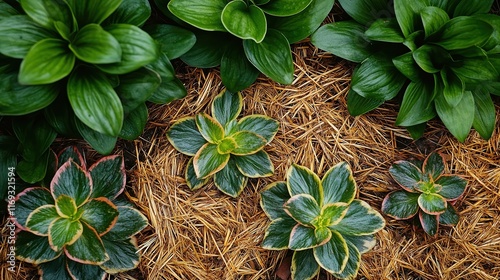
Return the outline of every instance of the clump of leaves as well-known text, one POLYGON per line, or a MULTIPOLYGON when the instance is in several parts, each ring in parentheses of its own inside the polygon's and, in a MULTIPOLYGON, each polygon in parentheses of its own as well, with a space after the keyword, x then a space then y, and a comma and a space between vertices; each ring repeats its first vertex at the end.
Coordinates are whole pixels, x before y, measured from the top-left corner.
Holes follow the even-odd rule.
POLYGON ((253 83, 261 72, 273 80, 282 84, 292 84, 294 70, 290 44, 304 39, 317 29, 333 7, 334 1, 330 0, 224 0, 155 0, 156 4, 165 14, 183 21, 200 30, 196 32, 197 36, 197 41, 194 47, 180 58, 189 65, 204 68, 220 66, 222 82, 230 91, 235 92, 245 89, 253 83))
POLYGON ((235 120, 242 110, 242 97, 240 93, 232 93, 225 90, 214 99, 211 108, 213 116, 203 113, 198 114, 194 117, 186 117, 175 122, 167 132, 167 137, 170 142, 179 152, 192 157, 189 162, 186 169, 185 176, 187 185, 193 190, 200 188, 207 183, 209 179, 213 177, 215 185, 224 193, 234 197, 238 196, 247 184, 247 179, 271 176, 274 172, 274 167, 269 156, 263 149, 274 137, 278 129, 278 121, 263 115, 252 115, 246 116, 239 120, 235 120))
POLYGON ((37 265, 42 279, 104 279, 107 273, 113 274, 135 268, 139 262, 139 254, 135 235, 147 225, 147 219, 128 202, 119 196, 124 190, 126 179, 123 158, 115 155, 103 158, 87 169, 82 156, 75 148, 71 147, 64 150, 58 157, 59 167, 51 181, 50 188, 40 187, 31 187, 18 194, 16 198, 16 222, 19 229, 16 240, 16 258, 37 265))
POLYGON ((436 235, 439 224, 446 225, 456 225, 459 220, 459 216, 456 210, 452 204, 464 193, 467 184, 466 180, 458 176, 443 174, 445 168, 442 156, 437 153, 432 153, 427 157, 423 163, 404 161, 399 161, 392 165, 389 171, 393 178, 403 189, 391 192, 385 198, 382 205, 382 212, 396 219, 409 219, 417 215, 425 232, 430 235, 436 235))
POLYGON ((322 179, 310 170, 302 166, 294 165, 287 171, 287 182, 277 182, 270 185, 261 193, 261 206, 267 215, 272 221, 267 229, 262 246, 267 249, 276 250, 288 249, 295 250, 292 259, 291 272, 293 280, 312 279, 319 271, 321 267, 337 278, 352 279, 357 275, 359 268, 362 254, 372 249, 376 242, 374 234, 385 226, 385 222, 382 216, 363 201, 355 199, 357 187, 348 163, 342 162, 329 169, 322 179))
POLYGON ((347 98, 349 112, 353 115, 360 115, 372 110, 401 93, 402 101, 395 124, 406 127, 414 138, 422 137, 426 122, 438 116, 450 132, 461 142, 465 141, 472 127, 485 139, 489 139, 495 127, 495 108, 490 94, 500 95, 499 79, 500 67, 500 16, 486 13, 491 10, 493 0, 461 0, 445 1, 435 0, 423 1, 395 0, 393 4, 388 0, 339 0, 343 8, 354 19, 325 25, 311 36, 311 42, 319 48, 351 61, 360 63, 353 73, 351 88, 347 98))

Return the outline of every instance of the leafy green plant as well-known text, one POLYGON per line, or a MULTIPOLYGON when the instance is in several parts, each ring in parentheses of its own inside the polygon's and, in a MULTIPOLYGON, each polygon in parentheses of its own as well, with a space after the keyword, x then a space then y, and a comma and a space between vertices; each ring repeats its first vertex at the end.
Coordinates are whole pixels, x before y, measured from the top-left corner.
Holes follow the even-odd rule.
POLYGON ((329 13, 334 4, 333 0, 215 0, 155 0, 158 7, 168 16, 179 19, 196 28, 197 41, 194 47, 180 58, 189 65, 204 68, 220 66, 222 81, 229 91, 236 92, 242 90, 250 86, 257 78, 260 72, 264 74, 273 80, 282 84, 292 84, 294 68, 290 45, 307 37, 319 26, 329 13))
POLYGON ((213 177, 215 185, 224 193, 234 197, 238 196, 247 184, 247 179, 271 176, 274 172, 274 167, 269 156, 263 149, 274 137, 278 129, 278 121, 263 115, 248 115, 237 121, 236 119, 242 108, 242 97, 240 93, 232 93, 225 90, 214 99, 211 107, 212 116, 201 112, 194 117, 185 117, 175 122, 166 133, 168 139, 175 149, 184 154, 193 157, 187 164, 185 175, 187 185, 193 190, 200 188, 207 183, 209 179, 213 177))
POLYGON ((389 0, 339 0, 340 4, 353 19, 324 25, 311 36, 311 40, 314 45, 337 56, 360 64, 353 73, 351 87, 347 97, 349 112, 353 115, 360 115, 372 110, 401 93, 402 101, 395 124, 406 127, 414 138, 422 137, 426 122, 438 116, 452 134, 461 142, 464 142, 472 127, 485 139, 489 139, 495 127, 495 108, 490 94, 500 95, 499 79, 500 65, 500 16, 488 14, 494 0, 455 0, 451 1, 431 0, 421 1, 395 0, 392 7, 389 0))
POLYGON ((115 155, 103 158, 87 169, 82 155, 72 146, 62 152, 58 158, 60 164, 51 181, 50 188, 40 187, 31 187, 16 195, 16 225, 21 231, 16 234, 16 258, 37 265, 42 279, 104 279, 107 272, 111 274, 133 269, 139 264, 139 255, 135 235, 147 225, 147 219, 128 202, 119 196, 123 192, 126 182, 123 158, 115 155))
POLYGON ((396 219, 409 219, 417 215, 425 232, 430 235, 436 235, 439 224, 446 225, 456 225, 459 220, 459 216, 456 210, 452 204, 461 197, 466 188, 467 182, 459 176, 443 174, 445 168, 442 156, 437 153, 432 153, 427 157, 423 163, 404 161, 399 161, 392 165, 389 171, 393 178, 403 189, 391 192, 385 198, 382 205, 382 212, 396 219))
POLYGON ((338 278, 347 279, 353 279, 358 273, 362 254, 372 249, 376 243, 375 234, 385 226, 385 222, 382 216, 363 201, 355 199, 357 188, 350 168, 347 163, 342 162, 329 169, 322 179, 305 167, 294 165, 287 171, 287 182, 277 182, 270 185, 261 193, 261 206, 272 222, 267 228, 262 246, 268 249, 275 250, 290 249, 295 251, 292 258, 291 271, 292 279, 312 279, 319 271, 321 267, 338 278))

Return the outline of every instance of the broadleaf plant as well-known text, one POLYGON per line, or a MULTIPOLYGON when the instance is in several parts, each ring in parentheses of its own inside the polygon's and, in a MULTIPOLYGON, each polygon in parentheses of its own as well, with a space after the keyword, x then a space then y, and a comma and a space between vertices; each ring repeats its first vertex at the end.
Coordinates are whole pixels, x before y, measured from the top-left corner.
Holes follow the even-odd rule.
POLYGON ((38 266, 41 279, 105 279, 106 274, 113 274, 133 269, 138 265, 140 256, 135 235, 148 225, 146 217, 120 196, 125 187, 126 179, 123 158, 115 155, 106 157, 101 159, 88 168, 82 156, 75 147, 68 147, 58 155, 58 169, 51 181, 50 188, 42 187, 29 187, 16 196, 16 224, 19 230, 16 241, 16 257, 21 260, 38 266))
POLYGON ((292 165, 287 173, 287 181, 270 184, 261 194, 261 206, 271 221, 266 231, 262 245, 266 249, 276 250, 289 249, 294 250, 291 267, 291 276, 293 280, 312 279, 319 273, 321 267, 335 277, 343 279, 354 279, 358 272, 362 254, 372 249, 376 244, 375 233, 382 229, 386 225, 383 217, 364 201, 356 199, 357 187, 348 163, 343 162, 336 165, 326 172, 322 179, 310 170, 302 166, 292 165))
POLYGON ((491 10, 493 0, 422 1, 396 0, 339 0, 340 4, 352 19, 324 25, 311 36, 312 43, 319 48, 340 57, 360 64, 353 72, 351 87, 347 97, 348 109, 351 115, 361 115, 400 95, 401 104, 395 125, 406 127, 414 139, 423 136, 426 122, 438 116, 454 137, 463 143, 473 127, 485 139, 489 139, 495 128, 496 113, 491 94, 500 95, 499 87, 500 59, 500 16, 486 13, 491 10))
POLYGON ((456 225, 460 219, 457 211, 453 205, 455 201, 461 197, 466 189, 467 181, 459 176, 446 174, 443 173, 445 168, 442 156, 438 153, 431 153, 422 164, 417 162, 403 161, 399 161, 393 164, 389 170, 392 177, 403 189, 391 192, 385 198, 382 205, 382 212, 396 219, 403 220, 412 218, 417 216, 425 232, 430 235, 437 234, 439 224, 446 225, 456 225))
POLYGON ((223 83, 229 91, 236 92, 244 89, 254 83, 260 72, 280 84, 292 84, 294 69, 290 45, 307 37, 318 28, 333 7, 334 1, 330 0, 271 0, 267 1, 245 0, 155 0, 158 7, 168 16, 177 21, 181 20, 196 28, 197 42, 191 50, 180 58, 190 66, 205 68, 220 66, 221 78, 223 83))
POLYGON ((190 189, 195 190, 206 184, 211 177, 218 189, 224 193, 233 197, 237 197, 247 184, 248 178, 268 177, 274 173, 274 167, 268 154, 263 149, 274 137, 278 130, 278 121, 263 115, 250 115, 236 120, 242 109, 242 97, 240 93, 235 93, 225 90, 214 99, 211 106, 212 116, 201 112, 194 117, 186 117, 176 121, 169 129, 166 134, 169 141, 179 152, 192 157, 188 162, 185 173, 186 183, 190 189))

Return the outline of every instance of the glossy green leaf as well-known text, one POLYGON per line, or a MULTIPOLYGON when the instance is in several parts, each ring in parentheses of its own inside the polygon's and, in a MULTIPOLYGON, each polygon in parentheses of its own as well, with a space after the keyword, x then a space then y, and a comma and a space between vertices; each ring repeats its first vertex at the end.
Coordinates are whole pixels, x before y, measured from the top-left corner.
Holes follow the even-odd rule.
POLYGON ((469 17, 457 17, 452 19, 443 26, 441 31, 436 36, 436 38, 431 38, 434 43, 448 50, 464 49, 475 45, 479 46, 488 40, 494 30, 491 25, 483 21, 469 17))
POLYGON ((75 61, 75 56, 69 49, 66 43, 63 40, 47 38, 39 41, 31 47, 21 64, 19 75, 19 84, 30 85, 49 84, 60 80, 69 75, 73 68, 75 61))
POLYGON ((295 225, 297 225, 296 221, 289 217, 282 217, 284 218, 279 218, 272 221, 267 228, 265 234, 262 244, 262 248, 270 250, 280 250, 288 248, 288 246, 290 239, 291 232, 295 225))
POLYGON ((61 254, 60 256, 55 259, 51 261, 42 263, 38 265, 40 277, 42 279, 50 279, 71 280, 73 279, 66 267, 66 263, 68 259, 65 254, 61 254))
POLYGON ((286 176, 287 180, 287 184, 288 190, 291 196, 302 194, 306 194, 310 195, 315 199, 319 206, 323 206, 323 196, 324 198, 323 189, 319 177, 313 172, 307 168, 299 165, 293 164, 288 170, 286 176))
POLYGON ((342 235, 342 236, 346 241, 347 242, 353 244, 361 254, 363 254, 371 250, 377 243, 375 236, 375 235, 354 236, 352 235, 342 235))
POLYGON ((418 81, 420 82, 411 82, 406 89, 405 94, 404 92, 402 103, 399 110, 396 121, 396 125, 405 126, 412 126, 423 123, 434 118, 436 114, 434 106, 428 106, 432 101, 434 88, 426 82, 418 81))
POLYGON ((28 117, 19 117, 13 119, 12 124, 13 130, 21 145, 19 148, 20 149, 20 153, 24 160, 30 161, 32 162, 40 160, 42 156, 46 153, 57 135, 50 125, 42 118, 28 117))
POLYGON ((64 218, 59 218, 52 221, 48 229, 49 243, 52 249, 56 251, 61 250, 64 246, 73 244, 80 238, 83 232, 83 226, 81 222, 77 220, 73 220, 64 218))
POLYGON ((219 42, 226 42, 231 41, 234 36, 226 32, 213 32, 195 31, 196 38, 196 42, 192 48, 187 52, 181 56, 181 60, 190 66, 201 68, 208 68, 215 67, 221 64, 221 60, 223 56, 229 45, 223 44, 222 46, 219 42))
POLYGON ((236 42, 227 49, 222 57, 220 69, 221 73, 221 78, 223 83, 229 91, 234 92, 246 89, 255 82, 260 73, 245 56, 244 50, 240 41, 236 42))
POLYGON ((34 264, 40 264, 48 262, 55 259, 61 255, 62 251, 57 252, 51 249, 50 245, 49 247, 48 237, 44 236, 38 236, 26 231, 22 231, 17 233, 16 240, 16 258, 23 261, 34 264))
POLYGON ((222 12, 227 3, 225 0, 173 0, 168 3, 168 8, 172 14, 186 22, 200 29, 210 31, 226 31, 221 19, 222 12))
POLYGON ((242 0, 235 0, 228 3, 224 8, 221 15, 221 20, 223 25, 228 32, 242 39, 251 39, 258 43, 260 43, 265 37, 267 30, 267 22, 265 14, 258 6, 252 5, 248 5, 242 0))
POLYGON ((495 129, 496 119, 496 112, 494 104, 492 99, 489 93, 484 90, 478 90, 473 93, 475 107, 473 124, 473 128, 480 134, 482 138, 487 140, 490 139, 495 129))
POLYGON ((104 246, 96 231, 88 226, 84 223, 82 223, 83 227, 83 231, 79 239, 74 243, 70 245, 66 246, 66 253, 70 259, 81 263, 88 264, 101 264, 110 258, 106 253, 104 246))
POLYGON ((162 24, 154 24, 152 25, 147 25, 144 29, 147 33, 159 43, 161 51, 170 59, 175 59, 181 56, 190 50, 196 43, 197 39, 194 33, 190 31, 180 27, 172 25, 162 24))
POLYGON ((347 244, 341 234, 335 231, 332 231, 332 236, 330 240, 325 244, 321 246, 314 248, 314 256, 316 260, 320 265, 323 268, 330 273, 339 273, 343 271, 347 264, 349 253, 347 244))
POLYGON ((123 0, 111 0, 107 1, 93 0, 82 1, 78 0, 67 0, 80 27, 91 23, 95 23, 99 24, 105 20, 109 16, 119 7, 123 0))
POLYGON ((54 205, 54 199, 48 189, 41 187, 32 187, 26 189, 18 194, 15 199, 16 205, 16 224, 22 228, 25 228, 27 219, 30 214, 36 209, 45 205, 54 205))
POLYGON ((198 179, 199 178, 202 179, 212 175, 223 169, 229 161, 230 155, 228 154, 222 155, 217 152, 217 145, 208 143, 201 147, 194 157, 193 162, 194 169, 198 179))
POLYGON ((78 58, 83 61, 88 63, 99 64, 116 63, 121 61, 122 55, 122 50, 120 44, 111 34, 107 32, 98 24, 88 24, 82 28, 75 34, 73 39, 69 45, 69 47, 78 58))
POLYGON ((135 109, 131 112, 125 117, 121 132, 120 131, 119 137, 127 140, 132 141, 142 135, 144 129, 148 120, 148 109, 146 104, 141 104, 135 109))
POLYGON ((444 164, 442 156, 439 153, 433 152, 426 158, 422 166, 423 172, 429 176, 429 178, 433 178, 434 180, 440 176, 443 173, 444 169, 444 164))
POLYGON ((195 121, 198 129, 202 136, 209 142, 214 144, 223 139, 224 137, 224 129, 222 125, 214 118, 204 113, 200 113, 195 116, 195 121))
POLYGON ((148 100, 160 85, 161 79, 157 72, 145 68, 141 68, 129 74, 120 76, 120 83, 118 87, 114 88, 115 91, 119 97, 122 105, 124 114, 127 115, 148 100))
POLYGON ((313 224, 312 222, 320 215, 321 211, 320 207, 315 199, 311 195, 307 194, 299 194, 291 197, 283 206, 285 211, 295 220, 302 225, 307 226, 312 226, 313 224))
POLYGON ((231 120, 235 120, 241 112, 243 104, 242 94, 238 92, 234 93, 226 90, 216 96, 212 102, 211 109, 213 117, 223 126, 226 126, 231 120))
POLYGON ((348 15, 361 24, 367 26, 375 20, 379 18, 385 14, 380 14, 373 11, 383 11, 388 13, 384 16, 392 16, 391 11, 388 6, 387 0, 339 0, 339 2, 348 15))
POLYGON ((276 82, 283 84, 291 84, 293 81, 293 75, 294 71, 293 60, 289 43, 285 36, 277 30, 269 29, 263 41, 259 43, 257 43, 252 40, 245 40, 243 43, 245 53, 250 62, 261 72, 276 82))
POLYGON ((323 177, 321 183, 323 190, 323 204, 327 204, 339 202, 351 203, 355 196, 357 187, 354 179, 352 173, 350 166, 346 162, 342 162, 337 164, 327 171, 323 177))
POLYGON ((105 21, 105 25, 117 23, 122 23, 131 24, 137 26, 142 26, 151 15, 151 6, 148 0, 122 0, 120 5, 116 9, 105 21))
POLYGON ((140 255, 135 238, 124 240, 117 241, 111 239, 103 238, 103 243, 107 253, 110 259, 99 266, 108 273, 113 274, 126 271, 133 269, 137 267, 139 263, 140 255))
POLYGON ((220 141, 217 145, 217 149, 220 154, 228 154, 230 153, 237 147, 234 139, 230 137, 226 137, 220 141))
POLYGON ((237 167, 235 162, 232 157, 231 157, 223 169, 214 174, 214 183, 218 189, 224 193, 233 197, 237 197, 243 190, 247 183, 247 178, 241 173, 237 167))
POLYGON ((449 71, 443 70, 441 72, 441 77, 444 85, 443 94, 446 101, 450 106, 455 107, 459 103, 462 98, 465 91, 465 84, 453 71, 447 70, 449 71))
POLYGON ((70 160, 72 160, 78 165, 86 169, 86 167, 85 162, 81 153, 76 146, 69 146, 61 151, 57 156, 58 162, 58 168, 62 166, 65 163, 70 160))
POLYGON ((428 73, 436 73, 442 70, 447 61, 451 61, 451 57, 445 50, 438 46, 426 44, 413 51, 413 57, 415 61, 420 67, 423 70, 428 73))
POLYGON ((19 15, 19 12, 10 5, 8 3, 0 2, 0 19, 6 18, 12 16, 19 15))
POLYGON ((119 213, 118 218, 115 223, 111 230, 106 233, 103 238, 110 240, 125 240, 137 234, 147 226, 148 222, 147 218, 139 211, 130 206, 116 206, 119 213))
POLYGON ((462 99, 458 105, 452 108, 444 99, 444 97, 438 95, 435 100, 435 104, 436 110, 440 118, 447 128, 460 142, 464 142, 471 128, 474 119, 475 111, 474 99, 470 91, 466 91, 462 99))
POLYGON ((318 274, 320 270, 320 266, 316 261, 314 257, 313 250, 309 249, 310 250, 294 251, 292 258, 291 271, 292 279, 311 279, 318 274))
POLYGON ((426 213, 420 210, 419 215, 419 219, 421 223, 422 227, 426 233, 432 236, 436 234, 438 230, 439 222, 438 223, 439 217, 438 215, 431 215, 426 213))
POLYGON ((395 191, 388 194, 383 201, 382 205, 381 210, 385 214, 397 219, 408 219, 414 216, 418 211, 418 201, 419 193, 411 193, 404 190, 398 190, 400 191, 395 191))
POLYGON ((204 178, 206 179, 199 179, 196 174, 194 169, 193 162, 193 158, 191 158, 188 163, 186 167, 185 176, 186 183, 188 187, 192 190, 194 190, 198 189, 206 184, 210 178, 210 177, 204 178))
POLYGON ((290 198, 290 194, 288 192, 287 186, 285 182, 276 182, 269 185, 261 192, 260 197, 261 195, 260 203, 261 207, 269 218, 272 220, 275 220, 279 218, 290 217, 286 213, 283 208, 284 203, 290 198))
POLYGON ((108 199, 104 197, 97 198, 91 199, 79 208, 79 212, 82 212, 81 220, 91 227, 96 230, 99 235, 103 235, 112 229, 118 217, 118 211, 115 205, 108 199))
POLYGON ((247 177, 254 178, 266 177, 271 176, 274 172, 274 167, 269 156, 265 151, 261 150, 254 154, 242 156, 235 156, 234 160, 240 172, 247 177))
POLYGON ((50 189, 54 198, 56 198, 62 195, 66 195, 72 198, 75 202, 77 206, 80 206, 87 201, 92 191, 92 186, 91 182, 90 174, 84 170, 79 166, 72 161, 66 161, 58 170, 52 180, 51 184, 50 189))
POLYGON ((77 129, 75 119, 75 115, 65 94, 64 95, 60 94, 57 99, 43 110, 45 119, 56 132, 60 135, 64 135, 65 137, 76 138, 81 137, 77 129))
POLYGON ((162 83, 148 100, 148 101, 159 104, 166 104, 184 97, 187 95, 187 91, 184 85, 178 78, 174 78, 173 80, 165 82, 162 77, 162 83))
POLYGON ((426 123, 422 123, 417 125, 405 127, 409 133, 412 138, 412 139, 416 140, 421 138, 423 135, 425 131, 426 127, 426 123))
POLYGON ((290 238, 288 248, 292 250, 304 250, 314 248, 322 245, 329 241, 332 237, 330 230, 328 235, 316 235, 316 230, 312 227, 308 227, 298 224, 294 228, 290 234, 290 238))
POLYGON ((464 192, 468 182, 464 179, 458 176, 447 175, 443 175, 434 182, 442 187, 439 193, 439 195, 443 197, 447 200, 455 200, 459 198, 464 192))
POLYGON ((273 139, 277 132, 279 127, 279 122, 269 117, 263 115, 259 115, 253 114, 255 115, 244 116, 238 123, 238 129, 241 131, 249 131, 259 135, 266 139, 267 143, 268 143, 273 139))
POLYGON ((65 218, 70 218, 74 217, 77 212, 77 206, 74 200, 70 197, 66 195, 61 195, 57 197, 56 202, 56 206, 55 204, 57 214, 62 217, 65 218))
POLYGON ((45 177, 47 169, 50 152, 48 150, 37 158, 33 160, 28 160, 24 159, 19 161, 17 164, 17 173, 22 180, 28 183, 32 184, 36 183, 40 181, 45 177))
POLYGON ((55 205, 46 205, 39 207, 32 212, 31 212, 26 221, 26 227, 30 232, 40 236, 48 236, 49 225, 56 219, 59 218, 55 205))
POLYGON ((459 67, 453 67, 452 70, 455 74, 459 76, 461 80, 465 82, 465 83, 483 81, 489 81, 498 79, 499 74, 495 67, 488 61, 481 57, 474 58, 467 58, 462 60, 459 67))
POLYGON ((348 109, 349 113, 353 116, 359 116, 379 107, 379 106, 385 102, 385 100, 376 99, 363 97, 354 91, 351 88, 348 93, 347 97, 348 109))
POLYGON ((372 23, 368 29, 365 32, 366 37, 370 40, 377 41, 393 43, 400 43, 404 42, 404 37, 395 18, 381 18, 372 23))
POLYGON ((203 145, 207 143, 205 139, 199 131, 195 121, 194 117, 185 117, 187 118, 182 118, 175 122, 169 129, 166 134, 169 141, 174 147, 178 151, 189 156, 194 156, 203 145))
MULTIPOLYGON (((67 258, 66 259, 66 264, 65 268, 70 274, 73 279, 102 279, 106 277, 106 272, 102 270, 99 266, 87 264, 82 264, 78 262, 72 261, 71 259, 67 258)), ((60 279, 62 278, 58 278, 56 279, 60 279)))
POLYGON ((290 16, 298 13, 304 10, 313 0, 274 0, 267 3, 259 7, 267 14, 275 16, 290 16))
POLYGON ((428 37, 440 30, 450 19, 449 15, 441 8, 432 6, 428 6, 421 9, 420 14, 422 21, 426 37, 428 37))
POLYGON ((391 175, 397 183, 407 190, 411 192, 415 192, 415 187, 417 183, 423 180, 420 168, 419 168, 414 164, 408 161, 397 161, 388 169, 391 175))
POLYGON ((415 61, 413 57, 412 52, 407 53, 397 57, 393 58, 392 61, 395 67, 404 75, 409 79, 414 82, 419 82, 421 79, 421 70, 418 65, 415 61))
POLYGON ((446 201, 441 195, 437 194, 430 193, 430 194, 423 193, 419 196, 418 201, 418 203, 421 209, 426 213, 432 215, 436 215, 441 213, 445 211, 447 207, 447 203, 446 201))
POLYGON ((394 8, 396 17, 400 27, 405 37, 405 38, 417 30, 419 30, 421 25, 420 18, 419 14, 420 10, 426 7, 426 3, 423 1, 419 1, 417 2, 409 0, 394 0, 394 8))
POLYGON ((439 223, 443 225, 454 225, 458 224, 460 218, 458 213, 454 206, 450 203, 449 204, 448 202, 446 211, 439 215, 439 223))
POLYGON ((76 116, 86 125, 96 131, 111 136, 117 136, 121 130, 124 116, 122 104, 119 98, 104 74, 92 68, 86 67, 78 67, 71 75, 67 85, 68 97, 76 116))
POLYGON ((349 206, 347 212, 340 222, 334 225, 330 226, 330 228, 339 232, 343 234, 352 235, 368 235, 373 234, 385 227, 385 221, 382 216, 369 205, 365 202, 360 200, 354 200, 349 206))
POLYGON ((454 11, 453 17, 463 16, 468 16, 476 14, 485 14, 491 11, 494 0, 483 0, 481 1, 459 1, 459 2, 454 11))
POLYGON ((111 136, 106 135, 94 130, 83 123, 79 120, 75 118, 76 126, 79 132, 85 141, 89 143, 91 147, 101 154, 106 155, 110 154, 113 150, 117 141, 117 137, 111 136))
POLYGON ((343 202, 337 202, 335 203, 327 204, 321 209, 321 213, 313 223, 316 228, 326 228, 330 226, 333 226, 339 223, 343 219, 347 212, 349 205, 343 202))
POLYGON ((235 141, 236 147, 231 153, 235 155, 242 156, 250 155, 256 153, 263 148, 266 143, 266 139, 263 137, 253 132, 249 131, 239 131, 231 136, 235 141))
POLYGON ((356 246, 352 243, 347 240, 346 239, 346 243, 348 248, 348 259, 345 267, 342 271, 341 273, 335 274, 333 275, 336 277, 342 279, 351 279, 355 277, 358 273, 360 267, 361 259, 361 255, 356 246))
POLYGON ((65 23, 72 23, 73 21, 72 14, 70 8, 66 2, 62 2, 55 0, 46 0, 42 1, 36 0, 21 0, 20 3, 22 8, 26 13, 33 21, 46 28, 56 31, 54 23, 58 21, 65 23))

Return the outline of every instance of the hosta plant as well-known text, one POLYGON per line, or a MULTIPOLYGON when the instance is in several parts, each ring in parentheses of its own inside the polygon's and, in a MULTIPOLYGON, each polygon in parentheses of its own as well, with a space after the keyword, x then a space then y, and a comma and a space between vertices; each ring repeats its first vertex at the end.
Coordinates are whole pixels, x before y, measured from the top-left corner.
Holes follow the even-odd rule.
POLYGON ((147 219, 129 203, 119 196, 123 191, 126 182, 123 158, 119 156, 109 156, 104 158, 87 168, 82 156, 75 148, 69 147, 58 156, 59 166, 50 183, 50 188, 40 187, 31 187, 16 195, 16 222, 19 229, 16 239, 16 255, 18 259, 37 265, 42 279, 104 279, 107 273, 113 274, 135 268, 140 260, 135 235, 147 225, 147 219))
POLYGON ((467 184, 466 180, 458 176, 453 175, 443 174, 445 168, 442 156, 437 153, 432 153, 427 157, 423 163, 406 161, 399 161, 392 165, 389 171, 394 180, 403 188, 389 193, 385 198, 382 205, 382 212, 396 219, 409 219, 415 217, 418 213, 418 218, 425 232, 430 235, 436 235, 439 224, 446 225, 456 225, 459 220, 459 216, 453 204, 464 192, 467 184))
POLYGON ((461 142, 465 141, 472 127, 485 139, 489 139, 495 127, 495 108, 490 94, 500 95, 499 79, 500 65, 500 16, 488 13, 492 6, 493 0, 397 0, 393 1, 385 0, 339 0, 342 6, 353 19, 325 25, 311 36, 311 41, 319 48, 351 61, 360 63, 353 73, 351 87, 347 97, 348 109, 352 115, 364 114, 400 94, 401 104, 395 125, 406 126, 415 139, 423 134, 426 122, 438 116, 450 132, 461 142))
POLYGON ((201 112, 194 117, 185 117, 175 122, 167 132, 167 137, 170 142, 179 152, 192 157, 187 164, 185 175, 187 185, 193 190, 200 188, 212 177, 216 187, 224 193, 234 197, 238 196, 247 184, 247 178, 254 178, 271 176, 274 172, 274 167, 269 156, 263 149, 274 137, 278 129, 278 121, 263 115, 250 115, 237 120, 242 108, 242 97, 240 93, 232 93, 225 90, 214 99, 211 107, 212 116, 201 112))
POLYGON ((326 17, 334 4, 334 0, 245 0, 155 0, 156 4, 164 12, 181 20, 198 29, 196 44, 190 51, 181 57, 183 61, 192 66, 206 68, 220 65, 221 77, 224 84, 230 91, 235 92, 245 89, 255 81, 261 72, 273 80, 282 84, 292 84, 294 68, 290 45, 307 37, 319 26, 326 17))
POLYGON ((348 163, 343 162, 336 165, 325 173, 322 179, 305 167, 294 165, 287 171, 287 182, 277 182, 270 185, 261 193, 261 206, 271 221, 266 231, 262 246, 267 249, 276 250, 289 249, 294 250, 291 267, 291 275, 294 280, 313 279, 321 267, 337 278, 346 279, 354 279, 358 272, 362 254, 372 249, 376 243, 375 234, 385 226, 385 222, 381 215, 373 209, 366 202, 355 199, 357 187, 348 163))

